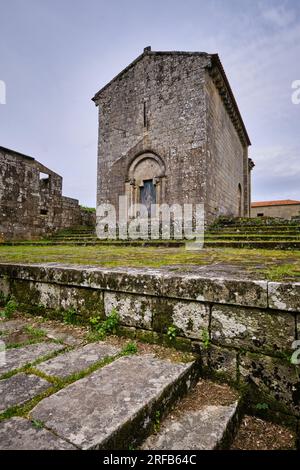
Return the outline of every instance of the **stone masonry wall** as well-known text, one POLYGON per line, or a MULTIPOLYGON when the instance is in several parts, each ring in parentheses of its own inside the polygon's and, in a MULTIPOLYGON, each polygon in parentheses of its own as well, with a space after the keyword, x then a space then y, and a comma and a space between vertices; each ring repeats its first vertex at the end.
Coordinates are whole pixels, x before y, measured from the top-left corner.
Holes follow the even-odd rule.
POLYGON ((50 234, 60 229, 80 225, 82 221, 81 210, 77 199, 62 197, 62 177, 30 157, 0 147, 0 240, 21 239, 31 239, 50 234))
POLYGON ((148 54, 102 92, 98 102, 99 108, 98 191, 97 203, 110 202, 117 205, 119 195, 125 194, 125 183, 128 179, 128 169, 133 159, 144 152, 156 153, 163 161, 166 169, 165 194, 164 202, 171 204, 187 202, 203 202, 205 197, 205 142, 206 136, 205 111, 205 97, 201 85, 205 79, 204 67, 209 63, 205 55, 187 55, 183 57, 176 55, 154 55, 148 54), (146 126, 144 126, 144 105, 146 109, 146 126))
POLYGON ((97 204, 109 202, 118 208, 118 197, 134 190, 137 196, 132 196, 133 202, 139 202, 137 183, 134 173, 130 171, 136 160, 145 157, 150 164, 144 165, 143 174, 137 171, 139 181, 152 179, 151 164, 161 169, 152 170, 158 174, 156 180, 157 203, 177 204, 192 203, 205 203, 207 212, 207 220, 210 222, 220 214, 239 216, 238 185, 241 184, 241 215, 248 215, 249 196, 245 194, 249 189, 247 180, 248 170, 247 143, 242 144, 238 134, 221 99, 220 94, 208 74, 208 70, 212 65, 212 56, 206 53, 162 52, 145 51, 143 55, 139 57, 95 96, 94 100, 99 109, 97 204))
POLYGON ((81 209, 80 207, 77 199, 70 198, 68 197, 62 196, 61 200, 62 204, 61 221, 61 228, 68 228, 76 226, 81 225, 81 209))
POLYGON ((207 72, 205 86, 207 105, 207 145, 208 149, 207 164, 207 198, 206 209, 209 220, 213 220, 220 215, 233 216, 248 216, 248 200, 246 206, 246 212, 244 206, 246 197, 244 183, 244 166, 248 167, 248 157, 245 146, 241 142, 240 138, 230 118, 218 91, 212 79, 207 72), (239 195, 239 184, 242 192, 239 195))
POLYGON ((177 329, 177 337, 171 345, 197 352, 202 373, 218 376, 248 390, 260 402, 267 402, 271 410, 300 418, 300 391, 299 366, 291 364, 291 356, 295 350, 293 343, 300 335, 300 283, 280 283, 249 279, 242 273, 215 271, 210 267, 200 267, 193 272, 181 274, 167 269, 148 269, 126 268, 110 269, 72 266, 36 265, 0 265, 0 290, 14 296, 22 307, 32 312, 52 311, 59 316, 59 309, 75 308, 82 320, 87 321, 91 316, 100 315, 104 320, 115 307, 120 316, 121 331, 131 337, 154 342, 168 341, 167 328, 173 324, 177 329))
POLYGON ((290 220, 293 217, 300 217, 300 204, 293 204, 289 205, 274 206, 256 207, 252 207, 251 210, 251 217, 256 217, 259 215, 257 214, 262 214, 267 217, 277 217, 290 220))

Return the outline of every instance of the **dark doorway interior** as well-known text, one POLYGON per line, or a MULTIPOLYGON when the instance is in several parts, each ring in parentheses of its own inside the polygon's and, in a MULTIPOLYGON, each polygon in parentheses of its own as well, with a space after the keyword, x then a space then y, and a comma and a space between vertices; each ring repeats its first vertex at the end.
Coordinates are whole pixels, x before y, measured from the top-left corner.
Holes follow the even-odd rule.
POLYGON ((150 180, 144 180, 143 185, 140 189, 140 203, 144 205, 147 209, 148 217, 151 213, 151 204, 155 204, 156 202, 156 193, 154 184, 152 179, 150 180))

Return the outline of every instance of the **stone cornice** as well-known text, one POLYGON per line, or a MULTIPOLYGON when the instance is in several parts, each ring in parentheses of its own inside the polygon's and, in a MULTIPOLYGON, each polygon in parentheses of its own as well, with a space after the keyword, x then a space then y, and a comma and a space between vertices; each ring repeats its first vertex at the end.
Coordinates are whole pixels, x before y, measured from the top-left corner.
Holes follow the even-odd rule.
POLYGON ((244 146, 248 146, 252 144, 251 143, 240 113, 235 99, 229 83, 222 65, 218 55, 216 54, 211 56, 211 65, 207 68, 210 76, 212 79, 217 89, 233 124, 236 129, 241 141, 244 146))

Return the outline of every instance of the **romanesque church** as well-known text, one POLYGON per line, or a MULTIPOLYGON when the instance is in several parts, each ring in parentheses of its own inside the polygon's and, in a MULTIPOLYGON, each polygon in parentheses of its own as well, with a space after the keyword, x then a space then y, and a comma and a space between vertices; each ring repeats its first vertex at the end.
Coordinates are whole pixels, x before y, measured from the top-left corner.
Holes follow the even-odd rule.
POLYGON ((144 52, 99 91, 93 99, 99 111, 98 173, 97 204, 110 203, 118 207, 118 196, 127 194, 131 203, 204 204, 207 223, 211 222, 221 215, 249 217, 251 192, 250 175, 253 164, 248 157, 249 138, 235 99, 218 55, 199 52, 154 52, 148 46, 144 52))

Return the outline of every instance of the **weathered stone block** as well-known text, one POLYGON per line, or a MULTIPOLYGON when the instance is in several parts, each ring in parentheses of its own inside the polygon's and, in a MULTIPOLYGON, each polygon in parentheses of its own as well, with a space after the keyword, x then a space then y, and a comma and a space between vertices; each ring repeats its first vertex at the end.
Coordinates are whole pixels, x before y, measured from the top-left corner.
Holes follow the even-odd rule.
POLYGON ((40 300, 41 296, 40 292, 37 288, 37 284, 33 282, 29 282, 26 280, 20 280, 17 278, 11 280, 11 293, 21 306, 36 306, 41 304, 40 300))
POLYGON ((15 406, 20 406, 41 393, 51 387, 50 383, 43 379, 34 375, 28 375, 21 373, 13 376, 7 379, 0 380, 0 394, 1 398, 0 407, 0 412, 3 412, 8 409, 15 406))
POLYGON ((173 302, 173 311, 172 318, 174 326, 176 326, 180 332, 180 334, 189 338, 196 339, 202 339, 203 332, 207 332, 209 323, 209 306, 205 304, 197 302, 173 302))
POLYGON ((222 277, 217 273, 214 275, 213 271, 210 273, 205 273, 205 276, 188 274, 179 276, 174 273, 165 279, 164 289, 168 297, 174 297, 184 299, 195 300, 203 302, 211 302, 225 304, 238 305, 267 308, 267 281, 261 281, 238 279, 233 279, 222 277))
POLYGON ((219 347, 211 344, 208 350, 208 365, 212 373, 221 373, 225 377, 235 382, 237 381, 237 352, 234 350, 219 347))
POLYGON ((27 324, 27 322, 21 319, 14 319, 12 320, 1 321, 0 324, 0 332, 4 334, 9 333, 11 333, 22 330, 27 324))
POLYGON ((282 408, 293 414, 294 413, 300 415, 300 391, 299 366, 291 365, 288 359, 273 358, 271 357, 252 353, 248 353, 241 356, 239 369, 240 373, 240 378, 244 381, 255 384, 260 393, 264 393, 266 396, 270 396, 275 407, 282 408))
POLYGON ((45 362, 43 362, 36 366, 37 369, 47 375, 61 378, 65 378, 79 372, 83 371, 97 362, 106 359, 106 358, 116 356, 120 351, 120 349, 103 342, 99 342, 97 343, 90 343, 78 349, 73 350, 55 357, 45 362))
POLYGON ((54 343, 38 343, 27 346, 16 348, 9 349, 5 351, 5 359, 4 364, 0 364, 0 375, 19 368, 31 363, 36 360, 44 357, 51 353, 57 352, 64 348, 62 345, 54 343))
POLYGON ((217 344, 267 353, 273 354, 287 352, 291 352, 292 344, 295 338, 295 318, 291 315, 285 312, 274 312, 270 310, 248 309, 240 307, 218 305, 212 307, 211 330, 212 341, 217 344))
POLYGON ((300 312, 300 283, 289 283, 269 282, 268 287, 269 297, 269 307, 275 309, 291 311, 296 312, 300 312))
POLYGON ((199 302, 185 302, 164 298, 157 299, 153 297, 152 304, 154 317, 153 322, 153 330, 161 333, 166 332, 171 325, 173 325, 178 329, 177 333, 181 336, 193 339, 202 339, 203 332, 208 330, 209 320, 209 306, 199 302))
POLYGON ((73 308, 84 317, 90 317, 94 315, 101 316, 104 318, 104 307, 103 292, 99 290, 95 289, 90 289, 77 287, 61 286, 60 295, 61 295, 60 304, 61 308, 66 309, 73 308))
POLYGON ((227 436, 227 431, 234 416, 237 411, 237 402, 231 405, 225 406, 208 405, 203 407, 199 410, 190 410, 184 414, 174 419, 167 418, 158 433, 151 436, 143 444, 142 449, 161 450, 212 450, 222 448, 222 442, 227 436))
POLYGON ((65 441, 49 431, 41 428, 37 428, 33 423, 26 419, 18 417, 14 417, 0 422, 0 449, 5 450, 76 450, 76 447, 65 441))
POLYGON ((37 283, 29 282, 29 289, 34 291, 39 297, 39 304, 44 307, 48 309, 57 309, 60 307, 61 293, 61 288, 59 285, 47 283, 37 283))
POLYGON ((0 276, 0 292, 1 292, 5 295, 3 296, 8 296, 8 295, 10 292, 10 282, 8 278, 0 276))
POLYGON ((142 328, 151 329, 152 325, 151 297, 144 297, 127 294, 108 292, 104 292, 104 299, 105 313, 107 317, 114 308, 117 311, 120 317, 120 324, 127 326, 133 326, 142 328))

